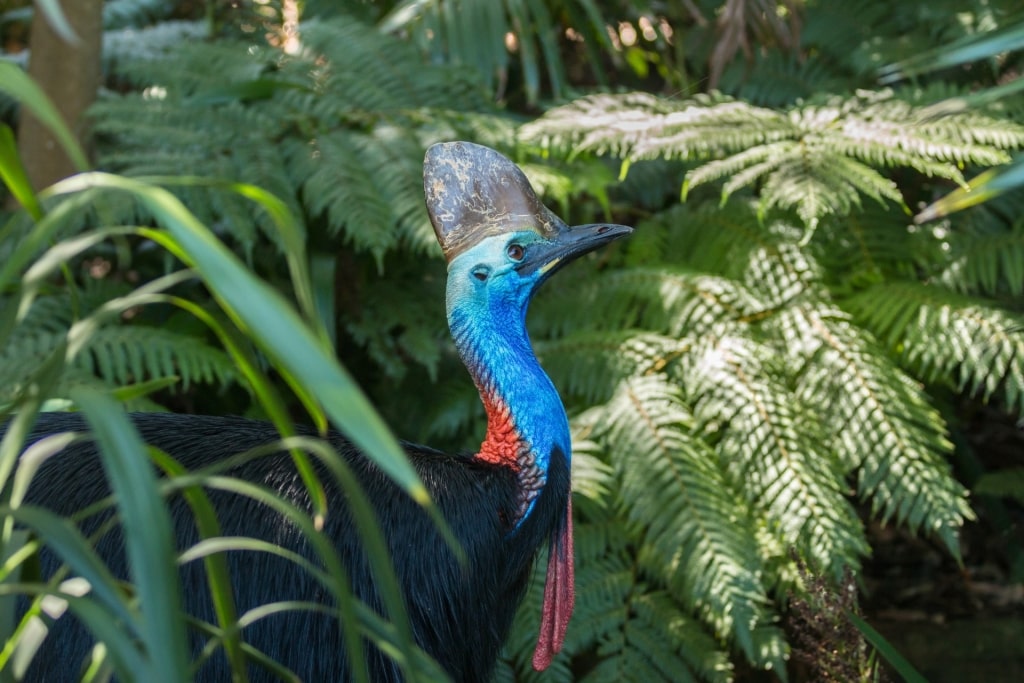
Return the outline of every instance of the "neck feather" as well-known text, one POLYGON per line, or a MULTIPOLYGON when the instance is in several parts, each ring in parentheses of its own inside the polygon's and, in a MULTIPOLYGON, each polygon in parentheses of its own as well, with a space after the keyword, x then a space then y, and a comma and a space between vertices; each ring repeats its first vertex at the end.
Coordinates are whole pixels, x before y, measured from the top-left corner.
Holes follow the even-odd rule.
POLYGON ((570 446, 568 422, 560 399, 552 383, 541 367, 530 345, 525 326, 525 311, 491 310, 488 315, 471 315, 453 306, 449 311, 449 324, 458 350, 477 387, 487 415, 488 425, 485 437, 476 458, 509 467, 517 472, 520 484, 519 523, 528 515, 538 494, 546 482, 552 453, 560 453, 556 457, 568 457, 570 446))

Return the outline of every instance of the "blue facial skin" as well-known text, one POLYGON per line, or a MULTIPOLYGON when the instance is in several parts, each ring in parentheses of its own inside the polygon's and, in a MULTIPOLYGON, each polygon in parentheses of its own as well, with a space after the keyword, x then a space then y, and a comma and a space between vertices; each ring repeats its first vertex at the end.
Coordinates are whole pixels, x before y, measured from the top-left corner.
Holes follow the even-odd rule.
MULTIPOLYGON (((552 454, 556 451, 568 460, 571 450, 569 426, 563 405, 553 384, 541 367, 529 342, 525 322, 528 305, 535 291, 558 261, 522 266, 530 260, 531 248, 540 249, 551 244, 536 232, 523 231, 488 237, 454 258, 449 265, 446 302, 449 325, 458 351, 474 379, 485 403, 495 401, 507 406, 516 430, 530 451, 545 481, 552 454)), ((533 497, 517 526, 531 513, 535 501, 533 497)))

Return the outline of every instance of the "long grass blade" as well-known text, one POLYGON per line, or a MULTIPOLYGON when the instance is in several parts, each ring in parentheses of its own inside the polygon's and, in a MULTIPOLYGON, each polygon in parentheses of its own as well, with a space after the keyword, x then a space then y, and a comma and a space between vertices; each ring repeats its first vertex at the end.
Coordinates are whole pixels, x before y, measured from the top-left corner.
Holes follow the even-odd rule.
POLYGON ((0 178, 8 188, 14 197, 29 213, 35 221, 41 219, 43 215, 43 210, 32 187, 18 153, 15 137, 10 127, 5 124, 0 124, 0 178))
POLYGON ((185 622, 182 615, 180 581, 175 560, 176 542, 169 513, 158 491, 157 479, 148 457, 146 447, 119 404, 113 398, 85 387, 71 390, 71 397, 81 409, 95 435, 105 470, 118 506, 125 537, 126 551, 142 614, 140 633, 153 668, 147 679, 175 683, 188 679, 189 661, 185 622))
POLYGON ((77 140, 63 120, 52 102, 37 84, 20 68, 13 63, 0 60, 0 90, 25 106, 55 137, 78 171, 86 171, 89 167, 86 155, 77 140))
POLYGON ((249 273, 238 259, 168 191, 133 180, 102 173, 77 175, 54 186, 54 192, 73 192, 93 185, 130 192, 146 205, 172 235, 220 302, 242 329, 249 331, 271 358, 315 397, 336 426, 344 432, 372 459, 419 503, 429 505, 429 495, 392 435, 348 373, 332 358, 327 355, 316 336, 277 292, 249 273))
MULTIPOLYGON (((227 659, 230 664, 236 683, 244 683, 247 679, 245 661, 238 632, 231 627, 237 622, 237 612, 229 569, 225 558, 217 553, 203 558, 207 581, 214 610, 219 625, 226 633, 223 644, 227 659)), ((200 537, 204 539, 214 539, 221 536, 221 527, 214 508, 205 492, 198 486, 182 489, 182 496, 191 509, 200 537)), ((184 475, 187 471, 175 460, 158 449, 149 448, 150 456, 157 465, 171 477, 184 475)))
POLYGON ((876 630, 858 615, 852 612, 847 612, 847 616, 854 625, 879 653, 887 660, 906 683, 927 683, 926 679, 876 630))

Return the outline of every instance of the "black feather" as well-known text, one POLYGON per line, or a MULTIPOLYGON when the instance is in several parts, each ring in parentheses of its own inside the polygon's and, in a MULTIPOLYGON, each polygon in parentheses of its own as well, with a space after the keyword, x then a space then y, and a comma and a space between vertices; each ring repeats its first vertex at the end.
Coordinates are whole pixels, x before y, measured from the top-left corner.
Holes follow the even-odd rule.
MULTIPOLYGON (((570 482, 565 455, 553 454, 547 482, 532 513, 511 536, 507 520, 515 518, 518 484, 515 473, 508 468, 411 444, 402 446, 467 554, 467 563, 460 565, 424 511, 338 433, 329 434, 328 440, 350 466, 378 515, 403 591, 415 639, 456 681, 487 681, 523 593, 538 549, 563 522, 570 482)), ((262 619, 242 632, 245 640, 308 681, 341 681, 349 679, 347 656, 336 617, 296 610, 262 619)), ((146 442, 169 453, 185 467, 193 470, 280 438, 271 424, 239 418, 137 413, 132 420, 146 442)), ((94 445, 84 441, 47 460, 33 481, 27 501, 67 516, 109 494, 94 445)), ((331 599, 321 585, 293 563, 266 553, 230 552, 228 558, 239 613, 274 600, 298 600, 322 603, 331 599)), ((318 562, 301 532, 272 510, 249 499, 219 491, 208 492, 225 534, 264 539, 318 562)), ((379 604, 369 566, 339 485, 320 471, 330 504, 323 531, 333 540, 351 578, 354 594, 376 610, 379 604)), ((68 613, 53 625, 25 680, 50 682, 74 681, 93 641, 85 628, 68 613)), ((279 453, 243 463, 226 474, 267 486, 295 505, 310 510, 310 499, 288 453, 279 453)), ((181 569, 185 610, 201 620, 215 621, 202 564, 194 561, 181 569)), ((116 576, 129 578, 119 528, 102 537, 96 548, 116 576)), ((86 429, 83 419, 75 414, 41 414, 29 442, 55 432, 86 429)), ((181 551, 199 540, 188 506, 178 495, 169 501, 181 551)), ((367 654, 372 681, 401 681, 396 665, 372 647, 367 654)), ((196 676, 198 681, 225 681, 231 678, 226 658, 219 654, 205 663, 196 676)), ((41 555, 44 577, 53 573, 59 562, 45 549, 41 555)), ((252 665, 249 674, 252 681, 273 679, 269 673, 252 665)), ((88 534, 103 520, 96 515, 80 525, 88 534)), ((197 653, 205 639, 195 632, 192 646, 197 653)))

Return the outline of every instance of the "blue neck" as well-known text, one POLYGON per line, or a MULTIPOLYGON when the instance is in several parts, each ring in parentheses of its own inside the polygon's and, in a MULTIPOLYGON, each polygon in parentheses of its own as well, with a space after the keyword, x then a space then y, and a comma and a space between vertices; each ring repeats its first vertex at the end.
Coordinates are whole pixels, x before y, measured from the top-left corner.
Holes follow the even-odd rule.
MULTIPOLYGON (((569 425, 561 400, 553 384, 541 367, 531 347, 525 325, 526 305, 520 306, 498 297, 482 305, 478 302, 461 306, 449 296, 448 321, 457 348, 479 391, 488 414, 488 434, 481 448, 481 455, 492 438, 503 433, 502 428, 509 423, 538 470, 541 486, 546 482, 551 457, 556 451, 568 460, 571 451, 569 425), (508 407, 508 420, 501 420, 501 405, 508 407)), ((540 488, 527 492, 520 522, 529 514, 540 488)), ((530 488, 530 482, 524 480, 530 473, 521 473, 521 485, 530 488)))

